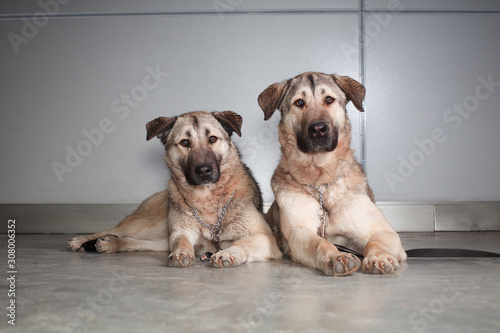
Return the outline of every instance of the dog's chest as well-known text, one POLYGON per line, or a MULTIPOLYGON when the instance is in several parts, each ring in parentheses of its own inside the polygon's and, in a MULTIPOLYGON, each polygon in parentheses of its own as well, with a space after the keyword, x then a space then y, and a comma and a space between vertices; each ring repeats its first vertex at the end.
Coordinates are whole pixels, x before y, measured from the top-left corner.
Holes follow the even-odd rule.
MULTIPOLYGON (((207 209, 197 217, 204 222, 202 223, 198 221, 197 225, 203 238, 207 240, 213 241, 213 231, 210 229, 216 226, 221 231, 217 233, 220 242, 233 240, 241 238, 247 234, 246 229, 243 222, 238 219, 237 215, 231 206, 227 207, 220 207, 215 204, 211 209, 207 209)), ((197 220, 199 219, 193 218, 197 220)))
POLYGON ((342 178, 339 178, 335 183, 331 184, 323 191, 322 196, 322 201, 317 197, 318 202, 320 206, 320 210, 319 215, 322 214, 321 210, 324 210, 326 214, 326 223, 329 225, 334 225, 337 218, 341 215, 346 203, 349 202, 349 192, 342 178))

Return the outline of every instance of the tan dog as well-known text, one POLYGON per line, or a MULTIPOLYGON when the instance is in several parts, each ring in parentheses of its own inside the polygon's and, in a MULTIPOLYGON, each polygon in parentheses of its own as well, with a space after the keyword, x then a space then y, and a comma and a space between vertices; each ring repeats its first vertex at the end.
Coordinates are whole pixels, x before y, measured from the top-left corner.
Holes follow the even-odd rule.
POLYGON ((260 190, 249 170, 241 161, 236 147, 230 138, 233 131, 241 136, 242 118, 233 111, 222 112, 192 112, 176 117, 161 117, 147 123, 147 140, 157 136, 164 144, 166 151, 165 160, 171 174, 166 191, 157 193, 146 199, 132 215, 127 217, 116 227, 92 235, 76 237, 68 242, 68 250, 81 251, 95 249, 102 253, 143 250, 160 251, 171 251, 168 265, 184 267, 192 265, 196 255, 202 255, 208 252, 216 252, 211 259, 211 264, 216 267, 231 267, 250 262, 281 258, 281 254, 262 213, 262 202, 260 190))
POLYGON ((365 94, 365 87, 350 77, 311 72, 301 74, 291 79, 273 84, 261 93, 258 100, 267 121, 277 109, 281 111, 279 133, 282 155, 271 182, 275 200, 267 216, 269 224, 284 237, 283 251, 295 261, 320 270, 326 274, 338 276, 349 275, 356 271, 362 262, 352 254, 340 252, 332 243, 342 244, 363 253, 362 271, 368 273, 393 273, 398 267, 398 262, 406 259, 406 254, 402 247, 399 236, 390 226, 374 202, 373 195, 361 166, 355 159, 350 145, 351 137, 351 127, 346 111, 346 105, 350 100, 359 111, 363 111, 362 104, 365 94))

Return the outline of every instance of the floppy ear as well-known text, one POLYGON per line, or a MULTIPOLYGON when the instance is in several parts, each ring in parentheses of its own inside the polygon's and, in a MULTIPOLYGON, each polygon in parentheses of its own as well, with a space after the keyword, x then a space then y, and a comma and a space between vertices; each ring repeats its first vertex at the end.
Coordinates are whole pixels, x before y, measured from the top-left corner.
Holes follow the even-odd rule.
POLYGON ((151 121, 146 124, 147 136, 148 141, 156 136, 165 144, 166 137, 170 131, 173 127, 178 117, 159 117, 151 121))
POLYGON ((264 120, 270 119, 274 113, 279 107, 281 103, 289 85, 289 79, 281 82, 272 84, 268 87, 259 95, 258 99, 258 103, 265 115, 264 120))
POLYGON ((224 111, 220 112, 213 112, 212 114, 222 126, 227 133, 231 136, 234 130, 237 135, 241 137, 242 117, 238 114, 232 111, 224 111))
POLYGON ((332 75, 333 79, 339 86, 346 95, 347 101, 351 100, 354 105, 360 112, 364 112, 363 106, 362 104, 365 97, 365 93, 366 91, 364 86, 357 81, 347 76, 332 75))

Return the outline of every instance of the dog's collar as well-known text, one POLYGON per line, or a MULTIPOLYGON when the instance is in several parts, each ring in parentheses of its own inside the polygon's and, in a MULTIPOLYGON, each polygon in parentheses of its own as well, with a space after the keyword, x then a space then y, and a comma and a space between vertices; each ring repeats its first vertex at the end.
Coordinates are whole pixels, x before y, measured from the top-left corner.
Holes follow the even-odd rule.
MULTIPOLYGON (((341 176, 337 176, 333 181, 327 183, 323 183, 321 184, 317 187, 313 185, 309 184, 306 184, 302 183, 303 186, 311 188, 315 190, 315 191, 319 191, 322 187, 328 188, 329 186, 333 185, 343 178, 342 174, 341 176)), ((298 181, 297 179, 294 180, 298 181)))
POLYGON ((319 202, 320 207, 318 212, 321 225, 322 225, 321 237, 325 238, 325 232, 327 223, 326 218, 328 213, 324 206, 323 201, 323 193, 322 187, 324 187, 325 191, 329 186, 330 184, 322 184, 317 188, 312 185, 307 185, 311 188, 317 192, 318 192, 319 196, 318 202, 319 202))
POLYGON ((337 182, 343 176, 338 176, 334 181, 330 183, 326 183, 322 184, 318 187, 316 187, 312 185, 305 185, 311 188, 319 194, 319 198, 317 199, 319 203, 320 207, 318 213, 320 221, 322 228, 321 233, 321 237, 325 238, 325 234, 327 223, 327 219, 328 212, 324 206, 323 199, 324 190, 328 189, 329 186, 337 182))
POLYGON ((222 232, 221 223, 227 211, 229 205, 236 191, 234 191, 228 200, 223 207, 220 215, 217 221, 217 223, 209 225, 202 220, 197 211, 197 210, 190 205, 188 205, 190 209, 198 223, 209 230, 211 235, 210 240, 218 245, 220 241, 219 237, 222 232))

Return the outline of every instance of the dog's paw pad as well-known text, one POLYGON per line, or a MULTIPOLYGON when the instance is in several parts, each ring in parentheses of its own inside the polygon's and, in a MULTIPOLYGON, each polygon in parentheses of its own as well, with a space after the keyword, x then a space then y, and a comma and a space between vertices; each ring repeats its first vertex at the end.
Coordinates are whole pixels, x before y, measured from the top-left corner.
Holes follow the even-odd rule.
POLYGON ((217 253, 216 253, 211 257, 210 264, 212 267, 221 268, 227 268, 236 267, 240 265, 241 261, 235 253, 225 250, 227 251, 221 251, 217 253))
POLYGON ((331 257, 327 264, 327 268, 324 272, 328 275, 339 276, 344 276, 353 274, 361 266, 361 262, 355 255, 346 253, 340 253, 331 257))
POLYGON ((168 263, 167 265, 171 267, 187 267, 191 266, 194 260, 194 255, 190 253, 182 251, 177 250, 170 254, 169 258, 168 263))
POLYGON ((377 256, 373 256, 365 257, 362 265, 362 269, 364 273, 375 274, 392 274, 396 272, 399 267, 398 261, 391 255, 381 255, 377 256))

